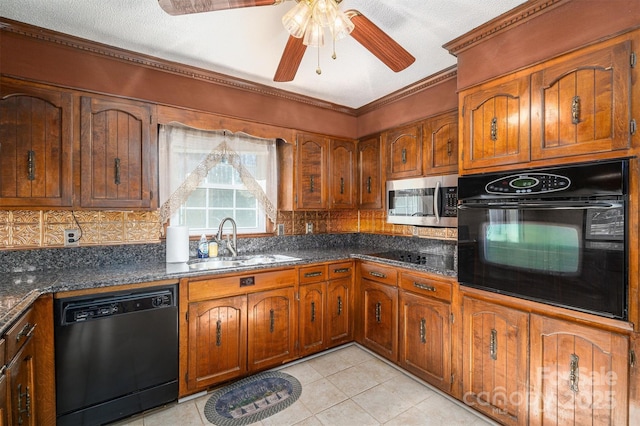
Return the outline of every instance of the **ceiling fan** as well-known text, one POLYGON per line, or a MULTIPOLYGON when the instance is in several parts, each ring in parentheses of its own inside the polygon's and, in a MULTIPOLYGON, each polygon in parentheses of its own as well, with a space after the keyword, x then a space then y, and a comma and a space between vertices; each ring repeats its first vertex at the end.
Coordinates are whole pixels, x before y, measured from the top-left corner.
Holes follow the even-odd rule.
MULTIPOLYGON (((350 35, 392 70, 396 72, 402 71, 415 61, 414 57, 382 30, 366 17, 356 10, 340 11, 337 6, 343 0, 296 0, 297 4, 283 18, 283 24, 290 34, 274 77, 275 82, 285 82, 293 80, 308 46, 322 46, 323 42, 324 27, 329 27, 334 41, 350 35)), ((280 4, 285 0, 158 0, 160 7, 170 15, 181 15, 229 9, 280 4)), ((320 75, 320 67, 315 71, 320 75)))

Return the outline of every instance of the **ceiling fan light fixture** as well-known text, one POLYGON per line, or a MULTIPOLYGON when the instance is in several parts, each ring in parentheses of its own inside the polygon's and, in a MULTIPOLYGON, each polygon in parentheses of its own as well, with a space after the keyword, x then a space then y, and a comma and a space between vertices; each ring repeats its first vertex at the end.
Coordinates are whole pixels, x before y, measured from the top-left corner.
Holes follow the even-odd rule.
POLYGON ((334 22, 339 11, 337 4, 334 0, 316 0, 314 5, 312 14, 317 23, 319 23, 321 27, 326 27, 330 26, 334 22))
POLYGON ((333 40, 339 40, 344 38, 348 36, 354 30, 355 26, 351 21, 348 16, 344 13, 341 12, 336 15, 335 19, 330 27, 332 34, 333 40))
POLYGON ((304 33, 304 38, 303 43, 308 46, 316 47, 320 47, 324 46, 324 30, 322 26, 316 21, 314 16, 312 16, 308 23, 306 30, 304 33))
POLYGON ((297 38, 302 38, 304 35, 312 15, 312 9, 308 3, 304 0, 300 1, 290 10, 283 16, 282 21, 283 25, 290 35, 297 38))

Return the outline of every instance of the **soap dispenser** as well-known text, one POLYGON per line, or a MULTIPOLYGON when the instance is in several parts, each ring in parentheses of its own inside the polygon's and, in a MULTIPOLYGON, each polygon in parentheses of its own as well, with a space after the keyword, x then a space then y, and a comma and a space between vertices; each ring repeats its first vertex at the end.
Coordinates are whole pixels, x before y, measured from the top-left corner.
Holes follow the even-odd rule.
POLYGON ((205 234, 202 234, 198 244, 197 255, 198 258, 208 258, 209 256, 209 245, 205 234))

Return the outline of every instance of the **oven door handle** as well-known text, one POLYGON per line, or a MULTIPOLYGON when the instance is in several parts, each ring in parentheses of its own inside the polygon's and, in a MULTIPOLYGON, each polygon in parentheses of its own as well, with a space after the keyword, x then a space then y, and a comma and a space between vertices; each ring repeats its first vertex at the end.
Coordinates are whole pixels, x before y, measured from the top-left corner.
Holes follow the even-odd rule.
POLYGON ((483 203, 461 204, 457 207, 460 210, 489 209, 531 210, 574 210, 597 209, 611 209, 624 207, 622 203, 617 201, 610 202, 608 201, 587 201, 583 202, 577 201, 571 201, 567 202, 543 202, 537 203, 533 202, 517 203, 483 203))

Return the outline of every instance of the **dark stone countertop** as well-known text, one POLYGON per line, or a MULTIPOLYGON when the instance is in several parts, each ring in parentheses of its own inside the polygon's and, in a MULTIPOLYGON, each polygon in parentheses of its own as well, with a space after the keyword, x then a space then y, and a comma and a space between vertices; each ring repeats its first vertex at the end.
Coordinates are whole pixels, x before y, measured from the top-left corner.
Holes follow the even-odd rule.
POLYGON ((119 285, 169 280, 173 280, 177 282, 180 278, 231 273, 288 266, 293 266, 321 262, 354 259, 368 260, 399 267, 451 277, 456 277, 456 270, 453 270, 384 259, 368 255, 380 251, 379 248, 347 248, 286 251, 287 256, 299 258, 299 260, 266 265, 255 265, 203 271, 189 271, 186 264, 167 264, 161 261, 111 265, 99 267, 53 269, 41 271, 24 271, 3 274, 0 280, 0 335, 4 334, 9 325, 14 321, 42 294, 93 288, 112 287, 116 290, 119 285))

